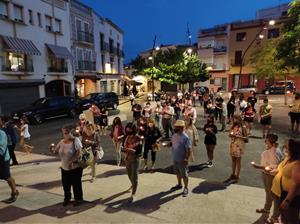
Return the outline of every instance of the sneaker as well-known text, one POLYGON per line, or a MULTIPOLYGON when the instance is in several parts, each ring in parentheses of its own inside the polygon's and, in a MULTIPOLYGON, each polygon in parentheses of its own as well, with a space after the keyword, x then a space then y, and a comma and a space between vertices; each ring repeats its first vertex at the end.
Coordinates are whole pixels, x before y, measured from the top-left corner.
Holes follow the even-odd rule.
POLYGON ((63 205, 63 207, 65 207, 70 204, 70 200, 64 200, 63 205))
POLYGON ((209 163, 207 165, 208 168, 210 168, 214 166, 212 162, 213 161, 209 161, 209 163))
POLYGON ((182 185, 176 184, 178 185, 173 186, 171 189, 172 191, 173 189, 173 191, 182 189, 182 185))
POLYGON ((137 199, 135 194, 132 194, 130 198, 130 202, 132 203, 136 201, 137 199))
POLYGON ((12 203, 16 201, 19 195, 19 191, 17 189, 16 192, 11 194, 11 197, 4 201, 4 202, 8 204, 12 203))
POLYGON ((184 188, 182 196, 185 197, 187 197, 188 193, 188 188, 184 188))

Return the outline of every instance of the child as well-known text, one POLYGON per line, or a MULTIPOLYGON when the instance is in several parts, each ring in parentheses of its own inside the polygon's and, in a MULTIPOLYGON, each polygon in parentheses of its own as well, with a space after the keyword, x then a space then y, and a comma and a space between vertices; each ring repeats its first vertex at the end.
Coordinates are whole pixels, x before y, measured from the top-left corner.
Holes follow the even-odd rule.
POLYGON ((274 202, 274 204, 273 202, 273 198, 271 190, 274 176, 270 171, 276 169, 280 162, 282 158, 282 157, 277 147, 278 147, 277 140, 278 140, 278 136, 274 134, 268 134, 266 137, 265 142, 266 146, 266 150, 262 152, 261 157, 261 161, 260 165, 253 163, 255 162, 250 163, 252 164, 254 168, 262 170, 262 177, 265 189, 266 195, 266 199, 264 207, 265 208, 257 209, 256 210, 257 213, 270 213, 270 208, 271 210, 272 202, 274 205, 273 213, 271 217, 267 221, 273 223, 278 222, 278 218, 280 214, 279 209, 279 204, 274 202))
POLYGON ((206 134, 205 138, 204 143, 206 147, 208 160, 206 163, 207 167, 213 167, 213 163, 212 163, 214 155, 214 149, 216 145, 216 138, 217 128, 215 124, 214 123, 214 119, 211 115, 207 120, 207 124, 205 124, 204 129, 205 134, 206 134))
POLYGON ((26 117, 22 117, 20 120, 21 127, 19 128, 16 126, 15 126, 20 133, 20 142, 19 144, 22 150, 23 151, 27 153, 31 153, 34 147, 28 144, 28 140, 29 141, 31 136, 29 132, 29 130, 28 121, 26 117))

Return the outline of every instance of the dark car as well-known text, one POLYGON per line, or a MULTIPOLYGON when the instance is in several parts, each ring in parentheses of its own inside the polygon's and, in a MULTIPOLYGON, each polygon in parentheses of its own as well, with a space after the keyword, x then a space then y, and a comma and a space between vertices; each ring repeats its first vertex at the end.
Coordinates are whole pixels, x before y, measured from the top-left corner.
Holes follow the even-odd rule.
POLYGON ((99 107, 104 107, 113 109, 117 109, 117 108, 119 104, 119 100, 117 94, 113 92, 108 92, 104 93, 93 93, 89 94, 85 97, 81 99, 80 106, 81 110, 85 110, 89 108, 93 103, 97 105, 99 107))
POLYGON ((285 92, 285 85, 286 87, 287 93, 294 93, 296 92, 296 88, 294 82, 289 80, 290 81, 284 82, 286 81, 277 81, 275 84, 268 87, 264 89, 264 94, 268 95, 269 94, 284 94, 285 92), (286 85, 287 82, 287 87, 286 85))
POLYGON ((59 97, 49 97, 41 98, 37 100, 28 107, 22 109, 13 113, 14 118, 15 117, 19 117, 26 116, 28 119, 30 123, 37 124, 41 124, 46 119, 48 119, 61 116, 66 116, 75 117, 79 111, 79 107, 78 103, 74 97, 67 97, 61 96, 59 97))

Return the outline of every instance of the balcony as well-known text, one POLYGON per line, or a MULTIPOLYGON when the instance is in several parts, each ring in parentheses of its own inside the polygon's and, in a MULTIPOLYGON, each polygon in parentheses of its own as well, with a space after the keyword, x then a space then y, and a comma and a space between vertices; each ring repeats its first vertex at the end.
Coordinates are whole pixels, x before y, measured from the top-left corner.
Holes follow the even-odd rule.
POLYGON ((226 53, 227 51, 227 47, 225 46, 216 46, 218 47, 214 47, 213 50, 214 53, 226 53))
POLYGON ((67 67, 63 66, 65 67, 48 67, 48 73, 68 73, 68 67, 66 66, 67 67))
POLYGON ((218 64, 216 63, 212 65, 212 69, 215 70, 223 71, 226 70, 226 64, 220 64, 222 63, 218 64))
POLYGON ((95 71, 96 69, 96 62, 90 61, 78 61, 78 70, 91 71, 95 71))
POLYGON ((77 41, 80 42, 92 44, 94 43, 94 37, 92 33, 90 33, 82 31, 77 31, 77 41))
POLYGON ((34 69, 32 64, 22 65, 9 65, 3 64, 2 67, 2 72, 11 74, 22 73, 33 73, 34 71, 34 69))

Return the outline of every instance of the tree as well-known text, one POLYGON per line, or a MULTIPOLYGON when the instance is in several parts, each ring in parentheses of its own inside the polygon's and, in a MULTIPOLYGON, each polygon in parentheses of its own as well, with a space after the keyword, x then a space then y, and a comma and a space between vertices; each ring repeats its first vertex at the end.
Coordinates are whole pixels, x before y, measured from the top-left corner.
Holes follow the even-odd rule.
POLYGON ((130 62, 130 65, 132 65, 134 69, 133 75, 139 74, 140 73, 146 68, 150 67, 150 66, 146 61, 145 59, 140 56, 138 56, 130 62))
POLYGON ((283 24, 282 33, 282 37, 277 47, 277 53, 276 57, 281 60, 283 61, 282 67, 287 67, 294 68, 300 71, 300 15, 300 0, 294 0, 294 1, 290 3, 290 8, 288 12, 288 19, 284 25, 283 24))
POLYGON ((255 70, 255 73, 258 78, 263 78, 261 77, 268 79, 278 77, 283 77, 286 72, 286 69, 285 69, 283 60, 276 57, 277 52, 277 48, 279 41, 279 39, 272 39, 268 40, 265 46, 257 48, 253 50, 249 61, 252 66, 255 70))

